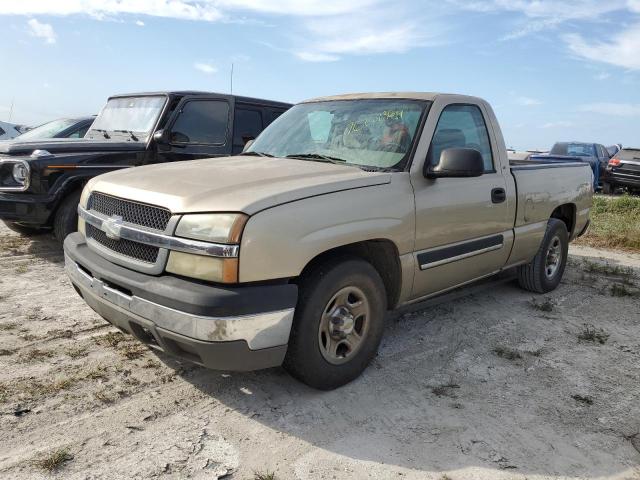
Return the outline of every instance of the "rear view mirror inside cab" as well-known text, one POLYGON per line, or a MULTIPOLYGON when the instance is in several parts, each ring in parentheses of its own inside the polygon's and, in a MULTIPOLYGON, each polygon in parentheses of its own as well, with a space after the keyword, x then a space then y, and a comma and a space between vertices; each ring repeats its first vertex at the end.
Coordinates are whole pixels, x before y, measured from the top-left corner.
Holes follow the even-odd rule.
POLYGON ((452 177, 476 177, 481 176, 484 172, 484 164, 482 155, 478 150, 467 148, 448 148, 441 152, 438 164, 432 165, 428 158, 425 163, 424 172, 424 176, 430 179, 452 177))

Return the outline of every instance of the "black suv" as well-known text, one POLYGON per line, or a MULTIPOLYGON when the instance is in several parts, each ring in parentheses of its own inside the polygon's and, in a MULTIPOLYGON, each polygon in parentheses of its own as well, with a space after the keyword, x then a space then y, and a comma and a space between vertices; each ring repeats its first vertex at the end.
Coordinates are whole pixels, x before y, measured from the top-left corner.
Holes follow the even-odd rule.
POLYGON ((120 95, 111 97, 82 139, 53 139, 0 145, 0 218, 13 230, 26 233, 45 228, 52 229, 57 239, 62 242, 67 235, 77 229, 77 207, 83 186, 90 178, 113 170, 156 163, 233 155, 241 152, 246 142, 254 139, 268 125, 292 105, 280 102, 205 92, 184 91, 120 95))
POLYGON ((603 193, 612 193, 619 187, 624 187, 633 193, 640 193, 640 149, 636 148, 624 148, 614 155, 614 156, 608 163, 603 179, 603 193))

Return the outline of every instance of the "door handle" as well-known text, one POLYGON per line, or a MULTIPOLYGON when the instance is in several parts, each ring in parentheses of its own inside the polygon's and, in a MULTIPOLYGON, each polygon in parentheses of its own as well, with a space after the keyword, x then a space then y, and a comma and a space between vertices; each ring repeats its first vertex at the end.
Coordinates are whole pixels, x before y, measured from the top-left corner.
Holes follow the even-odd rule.
POLYGON ((491 192, 491 199, 493 204, 501 203, 505 201, 506 199, 506 192, 504 188, 494 188, 491 192))

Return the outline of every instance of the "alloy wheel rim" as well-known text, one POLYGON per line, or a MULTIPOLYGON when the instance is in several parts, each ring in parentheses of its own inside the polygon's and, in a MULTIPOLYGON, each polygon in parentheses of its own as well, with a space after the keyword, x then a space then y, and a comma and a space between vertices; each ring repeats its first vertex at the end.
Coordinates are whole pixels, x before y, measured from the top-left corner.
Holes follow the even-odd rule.
POLYGON ((554 236, 550 243, 546 253, 545 266, 545 274, 548 279, 553 278, 557 273, 561 264, 563 255, 562 248, 562 244, 560 239, 558 236, 554 236))
POLYGON ((325 360, 331 364, 338 365, 348 362, 360 349, 369 330, 370 308, 369 301, 362 290, 354 286, 347 286, 335 293, 326 305, 319 325, 318 340, 320 350, 325 360))

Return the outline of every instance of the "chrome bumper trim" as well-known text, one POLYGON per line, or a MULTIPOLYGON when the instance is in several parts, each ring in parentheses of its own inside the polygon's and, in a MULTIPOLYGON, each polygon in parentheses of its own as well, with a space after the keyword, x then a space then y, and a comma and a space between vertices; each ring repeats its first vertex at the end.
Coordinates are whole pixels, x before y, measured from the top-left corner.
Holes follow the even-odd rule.
POLYGON ((177 310, 134 296, 130 296, 116 289, 110 287, 102 281, 92 276, 80 268, 77 263, 65 254, 65 268, 72 281, 81 291, 87 303, 95 310, 102 314, 105 309, 100 309, 96 303, 115 309, 135 322, 137 317, 150 321, 160 328, 198 340, 217 342, 245 340, 251 350, 255 350, 286 345, 289 338, 294 312, 293 308, 278 311, 249 315, 230 317, 208 317, 195 315, 177 310))
MULTIPOLYGON (((239 245, 230 245, 206 242, 171 236, 141 227, 136 227, 126 224, 122 224, 119 228, 118 235, 120 239, 124 239, 160 248, 189 253, 207 256, 230 258, 234 258, 238 257, 239 249, 239 245)), ((78 215, 86 222, 107 233, 107 229, 102 225, 110 218, 96 212, 87 210, 78 205, 78 215)))

